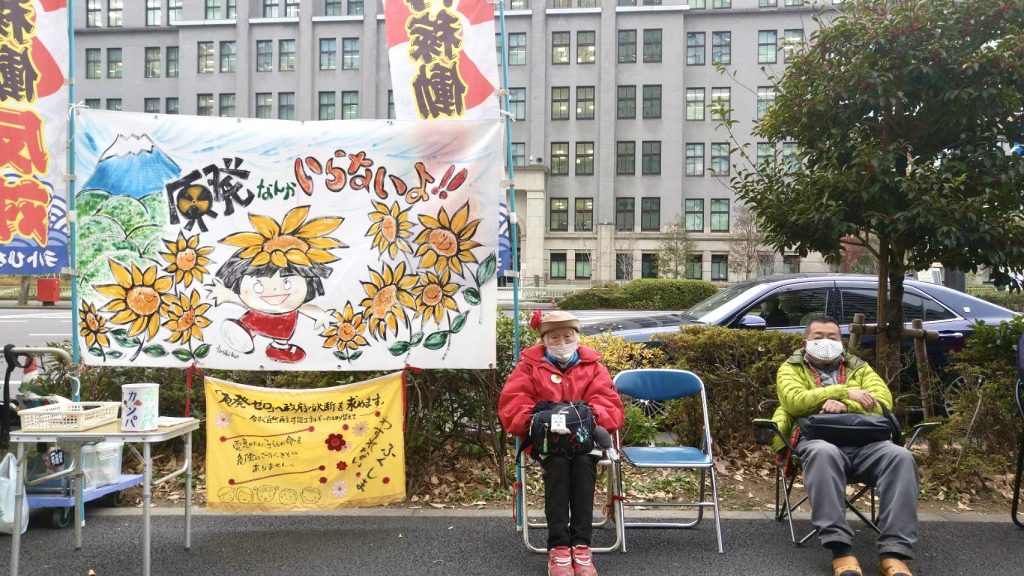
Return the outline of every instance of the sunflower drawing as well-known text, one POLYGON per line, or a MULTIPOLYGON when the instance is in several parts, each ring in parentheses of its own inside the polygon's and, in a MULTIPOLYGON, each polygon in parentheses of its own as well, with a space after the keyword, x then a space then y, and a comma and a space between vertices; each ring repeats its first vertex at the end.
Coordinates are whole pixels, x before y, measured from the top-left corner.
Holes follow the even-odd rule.
POLYGON ((199 234, 187 238, 179 231, 177 240, 163 240, 169 252, 160 252, 160 256, 169 263, 163 268, 166 273, 174 274, 174 281, 186 288, 193 282, 201 283, 205 275, 210 273, 205 266, 212 262, 207 256, 213 251, 213 247, 199 247, 199 234))
POLYGON ((460 285, 450 282, 450 273, 447 269, 439 274, 428 272, 421 275, 416 285, 411 289, 415 299, 415 317, 421 317, 424 321, 432 319, 439 325, 446 310, 457 310, 457 306, 453 297, 460 285))
POLYGON ((469 221, 469 203, 467 202, 450 217, 442 205, 436 218, 425 215, 417 216, 424 228, 413 241, 419 245, 414 255, 420 258, 419 267, 424 268, 433 268, 438 274, 450 269, 453 273, 463 276, 463 264, 478 261, 471 250, 482 245, 472 239, 481 221, 480 219, 469 221))
POLYGON ((389 207, 381 202, 371 201, 376 210, 367 215, 372 223, 367 232, 366 236, 373 236, 372 244, 382 255, 385 251, 393 259, 399 251, 412 253, 412 247, 408 240, 412 233, 413 224, 408 217, 410 209, 401 210, 398 200, 389 207))
POLYGON ((314 264, 327 264, 340 259, 328 250, 348 247, 336 239, 325 236, 338 228, 344 222, 342 217, 326 217, 316 218, 306 221, 309 211, 309 206, 298 206, 287 213, 280 224, 270 217, 253 214, 249 214, 249 219, 256 232, 239 232, 225 237, 221 242, 241 249, 238 256, 251 261, 251 265, 257 267, 270 263, 280 268, 286 268, 289 263, 301 266, 310 266, 314 264))
POLYGON ((417 280, 416 275, 406 275, 404 262, 400 262, 393 268, 383 263, 381 273, 369 268, 371 282, 362 282, 367 297, 360 302, 360 306, 364 307, 363 315, 369 325, 370 333, 377 339, 383 338, 389 330, 397 334, 399 320, 408 323, 405 308, 414 310, 415 302, 411 290, 417 280))
POLYGON ((161 310, 161 296, 169 291, 174 282, 171 276, 157 277, 157 266, 151 266, 143 270, 133 263, 130 270, 112 259, 107 261, 116 283, 95 286, 96 291, 111 299, 100 310, 117 313, 109 320, 113 324, 130 325, 127 336, 131 338, 146 331, 149 339, 154 338, 160 328, 161 310))
POLYGON ((83 301, 79 314, 80 322, 79 320, 80 335, 83 337, 87 347, 90 348, 97 345, 105 347, 110 345, 106 323, 107 319, 98 314, 93 304, 83 301))
POLYGON ((326 338, 323 348, 336 348, 341 351, 350 350, 355 351, 361 346, 367 346, 368 342, 362 334, 366 331, 366 325, 363 321, 363 313, 354 313, 352 304, 348 302, 341 311, 335 311, 333 315, 338 324, 330 326, 322 335, 326 338))
POLYGON ((177 295, 171 294, 163 296, 166 312, 168 318, 162 325, 173 333, 167 340, 173 343, 187 344, 193 339, 203 341, 202 329, 210 325, 211 321, 203 315, 213 306, 206 303, 200 303, 200 296, 198 291, 193 289, 190 295, 181 294, 177 295))

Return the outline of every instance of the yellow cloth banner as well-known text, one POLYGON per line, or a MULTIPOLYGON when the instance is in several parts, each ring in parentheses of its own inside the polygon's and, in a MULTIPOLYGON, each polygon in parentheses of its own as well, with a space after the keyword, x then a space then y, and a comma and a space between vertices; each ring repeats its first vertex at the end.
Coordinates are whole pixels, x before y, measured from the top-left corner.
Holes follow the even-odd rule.
POLYGON ((333 388, 298 390, 270 389, 243 385, 211 377, 204 378, 207 414, 207 500, 210 509, 244 511, 265 511, 318 510, 384 504, 405 499, 405 471, 403 426, 404 408, 401 372, 362 382, 333 388))

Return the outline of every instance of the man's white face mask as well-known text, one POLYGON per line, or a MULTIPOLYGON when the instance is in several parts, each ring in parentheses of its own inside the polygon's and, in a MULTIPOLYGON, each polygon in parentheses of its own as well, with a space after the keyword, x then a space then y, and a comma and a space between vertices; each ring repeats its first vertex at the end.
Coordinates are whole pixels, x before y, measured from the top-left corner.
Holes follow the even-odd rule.
POLYGON ((843 354, 844 348, 842 342, 825 338, 812 340, 806 340, 805 350, 808 356, 817 361, 824 363, 829 363, 837 359, 843 354))
POLYGON ((554 358, 560 362, 566 362, 572 358, 573 353, 575 353, 578 347, 578 343, 574 342, 573 343, 551 346, 546 346, 546 351, 554 358))

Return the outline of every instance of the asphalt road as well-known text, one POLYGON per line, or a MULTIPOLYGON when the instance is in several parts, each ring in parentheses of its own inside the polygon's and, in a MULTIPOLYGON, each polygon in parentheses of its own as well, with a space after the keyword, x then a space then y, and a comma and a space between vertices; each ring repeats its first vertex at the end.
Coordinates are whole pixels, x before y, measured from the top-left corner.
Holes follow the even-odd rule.
MULTIPOLYGON (((323 576, 328 574, 385 575, 544 575, 546 556, 527 553, 507 513, 478 515, 429 515, 420 510, 358 510, 342 515, 226 515, 202 514, 194 516, 192 550, 182 550, 182 518, 163 514, 153 517, 153 576, 182 574, 323 576)), ((601 574, 657 576, 676 576, 688 574, 794 576, 831 574, 828 554, 816 545, 796 549, 789 543, 784 526, 771 520, 732 518, 724 520, 725 555, 716 554, 713 525, 707 521, 694 531, 636 530, 627 533, 629 553, 597 554, 596 563, 601 574)), ((128 510, 129 515, 92 512, 84 532, 85 548, 74 552, 71 531, 32 527, 22 540, 21 572, 24 576, 85 575, 92 568, 98 576, 141 574, 140 525, 138 510, 128 510)), ((922 523, 919 556, 912 566, 918 576, 972 575, 1019 576, 1024 565, 1024 530, 1016 529, 1006 517, 1003 521, 975 522, 932 521, 922 523)), ((854 546, 867 574, 875 574, 874 533, 858 529, 854 546)), ((10 537, 0 535, 0 573, 9 573, 10 537)))

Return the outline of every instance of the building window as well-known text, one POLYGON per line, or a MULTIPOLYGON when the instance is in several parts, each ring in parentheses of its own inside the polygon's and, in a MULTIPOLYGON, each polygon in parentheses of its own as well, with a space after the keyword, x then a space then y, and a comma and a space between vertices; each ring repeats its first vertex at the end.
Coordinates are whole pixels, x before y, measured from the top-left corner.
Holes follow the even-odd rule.
POLYGON ((342 70, 352 70, 359 69, 360 65, 360 42, 359 38, 343 38, 343 55, 342 70))
POLYGON ((121 98, 108 98, 106 101, 106 109, 110 111, 123 111, 123 102, 121 98))
POLYGON ((729 120, 731 117, 731 88, 711 88, 712 119, 717 120, 729 120))
POLYGON ((687 143, 685 146, 685 176, 703 176, 704 172, 704 143, 687 143))
POLYGON ((149 113, 160 113, 160 98, 144 98, 144 112, 149 113))
POLYGON ((574 230, 577 232, 589 232, 593 231, 593 213, 594 207, 593 198, 575 198, 574 223, 574 230))
POLYGON ((577 280, 590 279, 592 275, 591 260, 590 253, 586 252, 575 252, 575 277, 577 280))
POLYGON ((553 251, 550 255, 550 279, 566 279, 566 253, 562 252, 557 253, 553 251))
POLYGON ((342 101, 341 118, 343 120, 353 120, 359 118, 359 91, 341 91, 341 97, 342 101))
MULTIPOLYGON (((774 274, 775 262, 774 254, 766 253, 762 253, 758 255, 758 271, 760 276, 769 276, 774 274)), ((839 272, 838 268, 832 272, 839 272)))
POLYGON ((508 45, 508 66, 521 66, 526 65, 526 33, 510 33, 508 36, 509 47, 508 45))
POLYGON ((694 32, 686 34, 687 44, 687 65, 705 65, 705 53, 706 37, 704 32, 694 32))
POLYGON ((220 41, 220 72, 227 73, 232 73, 236 71, 236 60, 237 62, 236 50, 237 50, 235 41, 220 41))
POLYGON ((630 252, 616 252, 616 280, 631 280, 633 277, 633 254, 630 252))
POLYGON ((575 175, 594 175, 594 142, 577 142, 576 147, 576 158, 575 175))
POLYGON ((237 4, 236 0, 227 0, 226 9, 226 18, 231 19, 236 19, 237 15, 237 4))
POLYGON ((772 64, 777 62, 777 30, 762 30, 758 32, 758 64, 772 64))
POLYGON ((616 166, 616 175, 635 175, 635 142, 631 141, 617 141, 616 166))
POLYGON ((704 88, 686 88, 686 120, 695 121, 702 121, 705 117, 705 92, 704 88))
POLYGON ((205 0, 205 10, 204 19, 209 20, 216 20, 220 18, 221 7, 220 0, 205 0))
POLYGON ((161 47, 145 47, 144 52, 145 63, 144 74, 144 78, 159 78, 162 60, 161 47))
POLYGON ((213 73, 214 69, 214 46, 212 41, 202 41, 197 43, 197 73, 204 74, 213 73))
POLYGON ((256 118, 268 119, 272 117, 273 103, 272 93, 256 93, 256 118))
POLYGON ((182 19, 182 10, 183 0, 168 0, 168 24, 174 24, 182 19))
POLYGON ((800 272, 800 267, 801 259, 799 255, 783 255, 783 274, 795 274, 800 272))
POLYGON ((795 142, 785 142, 782 144, 781 155, 781 160, 786 171, 791 172, 799 168, 799 160, 797 156, 797 146, 795 142))
POLYGON ((799 7, 805 4, 806 0, 784 0, 784 7, 799 7))
POLYGON ((526 160, 525 143, 519 142, 511 142, 512 162, 513 167, 521 167, 526 165, 526 160))
POLYGON ((295 120, 295 96, 294 92, 278 92, 278 118, 286 120, 295 120))
POLYGON ((219 95, 219 116, 224 117, 231 117, 235 116, 235 93, 225 93, 219 95))
POLYGON ((552 232, 568 232, 568 198, 551 198, 549 204, 549 230, 552 232))
POLYGON ((593 31, 577 31, 577 64, 585 64, 594 63, 596 60, 596 33, 593 31))
POLYGON ((338 16, 342 15, 342 0, 325 0, 325 16, 338 16))
POLYGON ((648 119, 655 119, 661 117, 661 105, 662 85, 643 85, 643 118, 648 119))
POLYGON ((179 48, 176 46, 169 46, 166 50, 166 78, 175 78, 179 76, 179 48))
POLYGON ((550 167, 552 175, 568 175, 568 168, 569 144, 566 142, 551 142, 551 163, 550 167))
POLYGON ((642 175, 659 175, 661 167, 661 141, 644 141, 642 144, 642 175))
POLYGON ((197 115, 202 116, 213 116, 213 104, 214 106, 213 94, 197 94, 197 115))
POLYGON ((731 32, 725 31, 719 32, 712 32, 712 65, 731 65, 731 32))
POLYGON ((122 48, 107 48, 107 78, 122 78, 123 70, 122 48))
POLYGON ((510 10, 524 10, 528 9, 528 0, 511 0, 510 10))
POLYGON ((256 45, 256 72, 265 72, 273 70, 273 45, 271 40, 257 40, 256 45))
POLYGON ((500 70, 503 64, 503 58, 502 37, 501 33, 495 33, 495 42, 496 56, 498 68, 500 70))
POLYGON ((279 58, 279 62, 278 69, 281 71, 294 71, 296 63, 296 49, 295 42, 292 38, 287 40, 279 40, 278 48, 279 58))
POLYGON ((337 43, 336 39, 332 38, 323 38, 319 40, 319 64, 320 70, 332 70, 336 69, 337 43))
POLYGON ((686 265, 686 279, 695 279, 699 280, 703 278, 702 263, 702 255, 691 255, 688 259, 686 265))
POLYGON ((728 281, 728 257, 725 255, 712 255, 711 262, 711 281, 728 281))
POLYGON ((771 143, 765 142, 758 142, 756 148, 755 167, 759 169, 763 167, 765 168, 769 168, 775 164, 775 148, 771 143))
POLYGON ((387 119, 395 119, 395 111, 394 94, 393 90, 388 90, 388 106, 387 119))
POLYGON ((526 88, 509 88, 509 111, 515 120, 525 120, 526 104, 526 88))
POLYGON ((552 41, 551 64, 568 64, 570 51, 570 32, 566 31, 559 31, 557 32, 552 32, 552 41))
POLYGON ((768 86, 759 86, 757 89, 757 97, 756 120, 762 120, 770 107, 774 105, 776 96, 774 87, 768 86))
POLYGON ((658 255, 655 253, 641 253, 641 278, 658 278, 658 255))
POLYGON ((347 6, 347 15, 364 15, 364 0, 349 0, 347 6))
POLYGON ((615 219, 617 231, 633 231, 635 227, 634 221, 635 211, 635 198, 616 198, 616 211, 615 219))
POLYGON ((684 227, 686 232, 704 232, 704 199, 686 199, 684 203, 684 227))
POLYGON ((86 99, 84 101, 87 108, 93 109, 99 109, 101 105, 101 99, 86 99))
MULTIPOLYGON (((759 0, 759 8, 777 7, 778 3, 778 0, 759 0)), ((801 2, 804 0, 800 0, 801 2)))
POLYGON ((279 17, 279 11, 278 0, 262 0, 262 17, 267 18, 275 18, 279 17))
POLYGON ((636 40, 637 42, 636 30, 618 30, 617 59, 618 63, 636 63, 636 40))
POLYGON ((552 87, 551 106, 551 120, 567 120, 569 117, 569 87, 552 87))
POLYGON ((729 143, 711 143, 711 169, 714 175, 719 176, 726 176, 730 174, 730 147, 729 143))
POLYGON ((86 23, 87 27, 102 27, 102 13, 101 0, 87 0, 86 7, 86 16, 87 14, 86 23))
POLYGON ((108 6, 107 23, 108 27, 121 27, 123 24, 123 0, 108 0, 108 6))
POLYGON ((712 7, 714 9, 726 9, 731 8, 732 0, 713 0, 712 7))
POLYGON ((98 79, 101 77, 102 61, 102 56, 101 49, 97 48, 87 48, 85 52, 86 60, 86 79, 98 79))
POLYGON ((592 86, 578 86, 576 90, 576 119, 583 120, 590 120, 594 119, 595 113, 595 88, 592 86))
POLYGON ((644 43, 643 61, 646 63, 658 63, 662 61, 662 29, 645 29, 643 37, 644 43))
POLYGON ((165 114, 179 114, 179 101, 177 97, 166 97, 165 100, 165 114))
POLYGON ((285 17, 298 17, 300 13, 300 0, 285 0, 285 17))
POLYGON ((620 86, 617 87, 617 119, 636 119, 636 87, 631 85, 629 86, 620 86))
POLYGON ((788 62, 803 49, 804 41, 804 34, 803 29, 785 29, 783 39, 783 50, 784 62, 788 62))
POLYGON ((710 205, 710 228, 711 232, 729 232, 730 226, 730 201, 727 199, 712 199, 710 205))
POLYGON ((578 8, 592 8, 597 7, 597 0, 578 0, 578 8))
MULTIPOLYGON (((163 0, 146 0, 146 26, 160 26, 162 23, 162 4, 163 0)), ((159 100, 157 100, 157 107, 159 110, 159 100)))
POLYGON ((571 0, 554 0, 553 8, 571 8, 571 0))
POLYGON ((336 117, 336 93, 332 91, 330 92, 319 92, 318 97, 318 120, 334 120, 336 117))
POLYGON ((660 231, 660 198, 654 197, 641 198, 641 231, 660 231))

